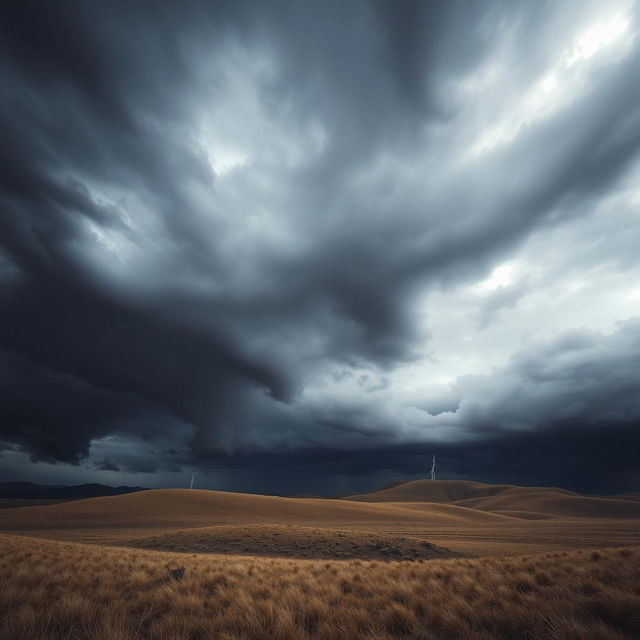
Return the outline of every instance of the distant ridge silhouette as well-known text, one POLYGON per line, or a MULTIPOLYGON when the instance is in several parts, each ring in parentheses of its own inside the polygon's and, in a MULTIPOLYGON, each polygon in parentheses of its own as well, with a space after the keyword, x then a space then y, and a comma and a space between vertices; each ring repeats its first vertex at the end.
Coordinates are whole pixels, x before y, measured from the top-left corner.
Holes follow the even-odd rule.
POLYGON ((139 487, 120 486, 116 487, 94 483, 69 486, 51 485, 40 485, 29 482, 5 482, 0 484, 0 498, 39 499, 78 499, 96 497, 114 496, 146 490, 145 488, 139 487))

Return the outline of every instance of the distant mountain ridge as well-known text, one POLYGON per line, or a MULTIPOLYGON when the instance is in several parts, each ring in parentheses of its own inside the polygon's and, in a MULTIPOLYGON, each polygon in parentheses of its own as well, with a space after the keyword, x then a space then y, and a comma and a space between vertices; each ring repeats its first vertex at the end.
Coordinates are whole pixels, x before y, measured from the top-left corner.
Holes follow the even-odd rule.
POLYGON ((40 485, 29 482, 5 482, 0 484, 0 498, 7 499, 13 498, 24 499, 51 499, 56 500, 89 498, 121 495, 146 490, 142 487, 119 486, 115 487, 94 483, 69 486, 57 485, 40 485))

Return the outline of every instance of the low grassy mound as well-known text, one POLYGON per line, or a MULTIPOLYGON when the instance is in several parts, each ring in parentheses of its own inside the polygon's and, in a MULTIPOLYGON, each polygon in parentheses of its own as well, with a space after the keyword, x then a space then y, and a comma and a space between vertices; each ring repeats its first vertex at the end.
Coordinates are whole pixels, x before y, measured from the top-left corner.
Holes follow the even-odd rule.
POLYGON ((456 557, 463 555, 431 543, 396 535, 290 525, 257 525, 220 526, 200 528, 127 541, 126 546, 156 550, 186 552, 236 554, 324 559, 339 558, 396 559, 426 559, 456 557))

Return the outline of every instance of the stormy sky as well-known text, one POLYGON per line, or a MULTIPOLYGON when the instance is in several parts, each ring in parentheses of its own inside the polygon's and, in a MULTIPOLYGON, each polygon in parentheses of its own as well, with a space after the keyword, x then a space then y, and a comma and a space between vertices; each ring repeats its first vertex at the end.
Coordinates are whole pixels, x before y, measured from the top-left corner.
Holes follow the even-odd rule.
POLYGON ((631 1, 306 1, 232 2, 5 2, 0 27, 0 480, 184 486, 195 469, 201 487, 260 492, 337 494, 425 476, 433 452, 438 455, 440 477, 529 484, 553 484, 595 493, 640 490, 640 7, 631 1))

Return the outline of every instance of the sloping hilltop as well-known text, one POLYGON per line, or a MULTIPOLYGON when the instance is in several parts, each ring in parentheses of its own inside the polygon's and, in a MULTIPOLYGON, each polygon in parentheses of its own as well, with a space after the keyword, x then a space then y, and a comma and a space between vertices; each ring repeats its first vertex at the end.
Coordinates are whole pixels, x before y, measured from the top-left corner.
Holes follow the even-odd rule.
POLYGON ((468 481, 457 481, 420 480, 403 483, 371 493, 348 496, 343 500, 374 503, 437 503, 469 508, 492 513, 524 518, 575 517, 598 518, 640 518, 640 505, 634 493, 628 496, 604 497, 584 496, 568 490, 552 487, 520 487, 512 485, 494 485, 468 481))
POLYGON ((86 528, 165 528, 169 529, 234 524, 265 523, 279 524, 334 525, 339 522, 350 527, 384 527, 438 525, 456 525, 462 520, 471 523, 490 523, 505 520, 504 516, 461 507, 441 504, 433 504, 428 512, 419 512, 402 504, 373 504, 342 500, 295 498, 200 490, 174 489, 160 489, 119 496, 95 498, 53 505, 4 510, 0 515, 0 528, 7 530, 67 529, 86 528))
POLYGON ((292 498, 200 490, 166 489, 47 505, 0 510, 0 530, 43 537, 114 544, 132 544, 188 551, 199 545, 212 552, 309 557, 390 557, 384 549, 397 549, 401 557, 424 557, 425 548, 417 543, 433 544, 466 554, 499 555, 603 545, 640 544, 640 503, 634 500, 587 497, 556 488, 532 488, 453 481, 415 481, 367 494, 338 499, 292 498), (363 535, 379 536, 366 541, 363 535), (284 526, 293 528, 285 536, 284 526))

